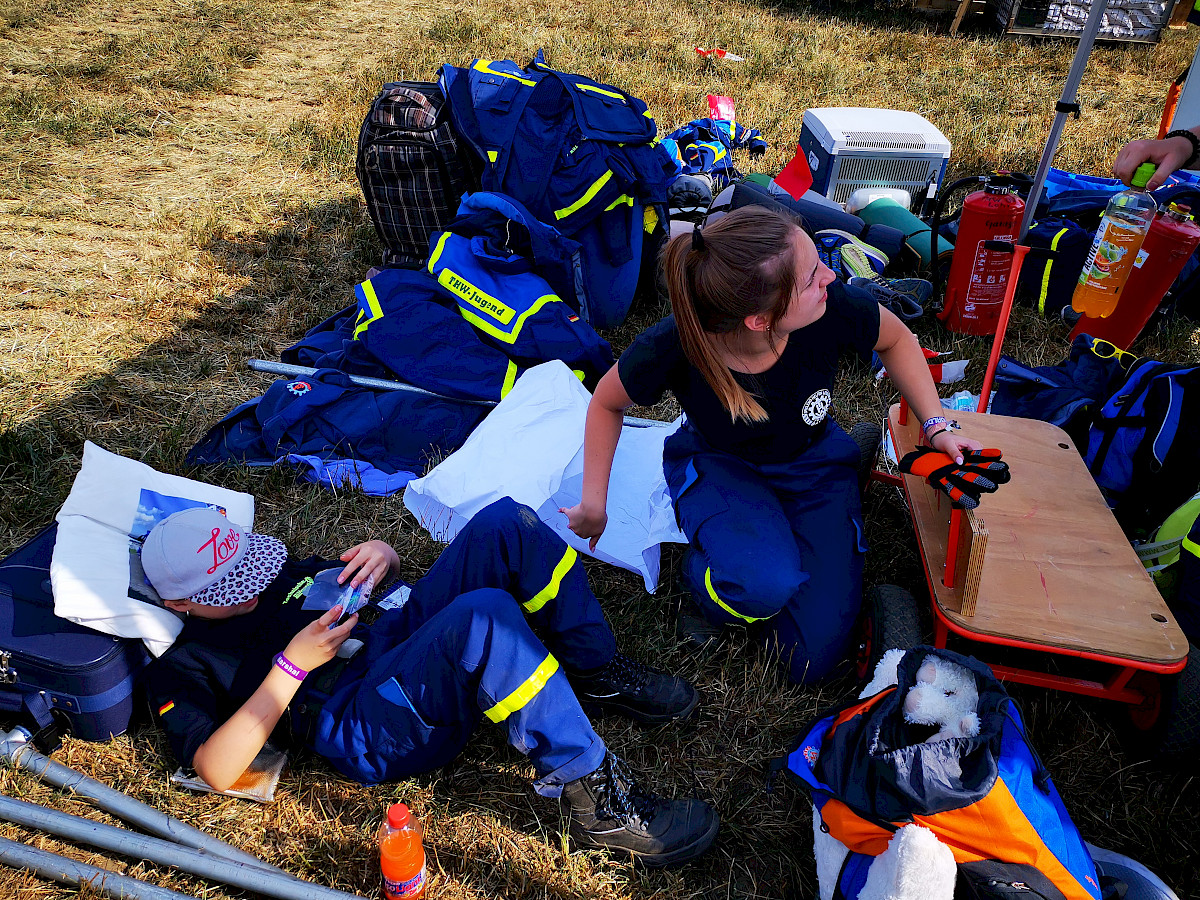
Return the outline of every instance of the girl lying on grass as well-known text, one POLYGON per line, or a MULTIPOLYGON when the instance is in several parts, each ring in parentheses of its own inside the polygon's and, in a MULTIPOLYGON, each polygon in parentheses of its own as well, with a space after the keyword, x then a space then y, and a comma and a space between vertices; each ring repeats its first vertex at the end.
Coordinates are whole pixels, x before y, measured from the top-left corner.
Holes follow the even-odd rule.
POLYGON ((860 447, 827 415, 840 356, 849 351, 868 361, 874 349, 917 416, 931 445, 961 464, 963 451, 982 446, 959 435, 946 419, 919 343, 910 330, 863 289, 843 285, 819 259, 813 241, 793 219, 761 207, 745 207, 668 242, 663 261, 673 314, 639 335, 597 386, 587 415, 582 501, 566 512, 572 531, 595 544, 605 528, 608 479, 625 409, 634 403, 654 405, 671 389, 687 417, 684 425, 665 443, 664 471, 680 525, 690 541, 681 572, 698 608, 681 610, 681 636, 701 643, 720 638, 716 626, 752 626, 781 652, 795 683, 819 680, 841 659, 861 603, 864 541, 858 472, 860 447))
POLYGON ((172 649, 151 664, 146 690, 178 762, 221 791, 235 783, 280 723, 347 777, 368 784, 407 778, 453 761, 484 718, 506 730, 508 741, 535 765, 538 792, 560 799, 571 837, 579 847, 611 849, 651 866, 681 863, 702 853, 715 839, 719 820, 711 805, 699 800, 668 800, 644 790, 595 732, 579 703, 654 725, 684 719, 697 708, 697 692, 683 679, 648 668, 619 653, 577 555, 527 508, 505 498, 478 512, 406 597, 394 594, 339 623, 342 607, 305 609, 308 592, 320 571, 343 566, 337 582, 360 586, 369 576, 380 582, 400 565, 395 550, 380 540, 351 547, 338 561, 292 559, 283 543, 271 537, 245 532, 213 509, 188 509, 166 518, 148 534, 140 554, 147 578, 169 608, 189 615, 172 649), (335 655, 351 635, 364 644, 349 660, 335 655))

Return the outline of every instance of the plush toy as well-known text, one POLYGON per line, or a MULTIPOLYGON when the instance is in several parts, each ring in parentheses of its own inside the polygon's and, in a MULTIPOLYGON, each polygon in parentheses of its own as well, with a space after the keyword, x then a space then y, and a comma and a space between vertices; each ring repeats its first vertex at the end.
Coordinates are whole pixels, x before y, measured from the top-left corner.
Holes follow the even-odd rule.
MULTIPOLYGON (((893 835, 886 850, 873 860, 857 900, 953 900, 957 869, 952 851, 928 829, 918 825, 905 825, 893 835)), ((838 879, 848 850, 842 843, 822 829, 820 815, 813 807, 814 852, 817 864, 819 893, 820 900, 833 900, 838 879)))
MULTIPOLYGON (((929 830, 918 825, 906 825, 893 835, 886 850, 872 861, 858 900, 953 900, 957 871, 952 851, 929 830)), ((979 734, 980 725, 977 711, 978 693, 974 676, 965 668, 936 656, 927 656, 917 672, 916 682, 904 699, 904 719, 913 724, 938 726, 939 730, 927 742, 979 734)), ((823 829, 819 813, 813 808, 814 843, 820 900, 832 900, 844 861, 849 851, 843 844, 823 829)), ((898 682, 897 669, 905 650, 894 649, 886 652, 876 667, 873 677, 859 695, 862 700, 898 682)))
POLYGON ((916 683, 909 691, 903 703, 905 720, 914 724, 938 726, 940 730, 928 738, 927 743, 954 737, 972 737, 979 734, 978 693, 974 676, 962 666, 932 655, 925 658, 916 675, 916 683))

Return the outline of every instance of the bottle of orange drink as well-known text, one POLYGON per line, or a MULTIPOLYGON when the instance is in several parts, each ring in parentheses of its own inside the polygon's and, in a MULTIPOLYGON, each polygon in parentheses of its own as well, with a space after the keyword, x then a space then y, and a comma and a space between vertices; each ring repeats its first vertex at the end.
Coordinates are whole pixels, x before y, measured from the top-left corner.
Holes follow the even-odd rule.
POLYGON ((1116 307, 1121 293, 1136 262, 1144 240, 1157 210, 1156 202, 1144 188, 1156 169, 1155 163, 1145 163, 1139 166, 1131 180, 1131 187, 1114 195, 1110 200, 1101 221, 1072 297, 1072 309, 1093 318, 1108 317, 1116 307))
POLYGON ((425 855, 422 841, 423 830, 419 821, 413 817, 405 803, 396 803, 389 807, 385 820, 381 825, 378 833, 382 882, 381 894, 382 900, 418 900, 424 896, 426 876, 425 855))

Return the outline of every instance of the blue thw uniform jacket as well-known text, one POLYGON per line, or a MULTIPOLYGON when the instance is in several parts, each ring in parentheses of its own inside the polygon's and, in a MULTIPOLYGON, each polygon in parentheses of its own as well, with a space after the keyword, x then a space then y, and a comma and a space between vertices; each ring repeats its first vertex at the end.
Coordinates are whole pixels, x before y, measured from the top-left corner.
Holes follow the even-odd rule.
POLYGON ((673 154, 683 174, 707 173, 713 176, 714 189, 718 190, 742 175, 734 164, 731 151, 746 147, 752 157, 762 155, 768 147, 760 132, 729 120, 707 118, 692 121, 672 132, 662 143, 673 154))

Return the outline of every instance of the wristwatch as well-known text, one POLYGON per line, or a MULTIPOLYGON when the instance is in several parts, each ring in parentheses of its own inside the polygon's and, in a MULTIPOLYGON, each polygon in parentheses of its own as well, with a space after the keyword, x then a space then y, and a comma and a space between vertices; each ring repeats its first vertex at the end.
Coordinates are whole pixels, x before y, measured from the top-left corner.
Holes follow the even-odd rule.
POLYGON ((1183 129, 1179 129, 1168 132, 1164 137, 1164 140, 1176 137, 1180 137, 1184 138, 1190 142, 1192 153, 1188 158, 1179 168, 1187 169, 1192 167, 1200 156, 1200 138, 1190 130, 1183 129))

